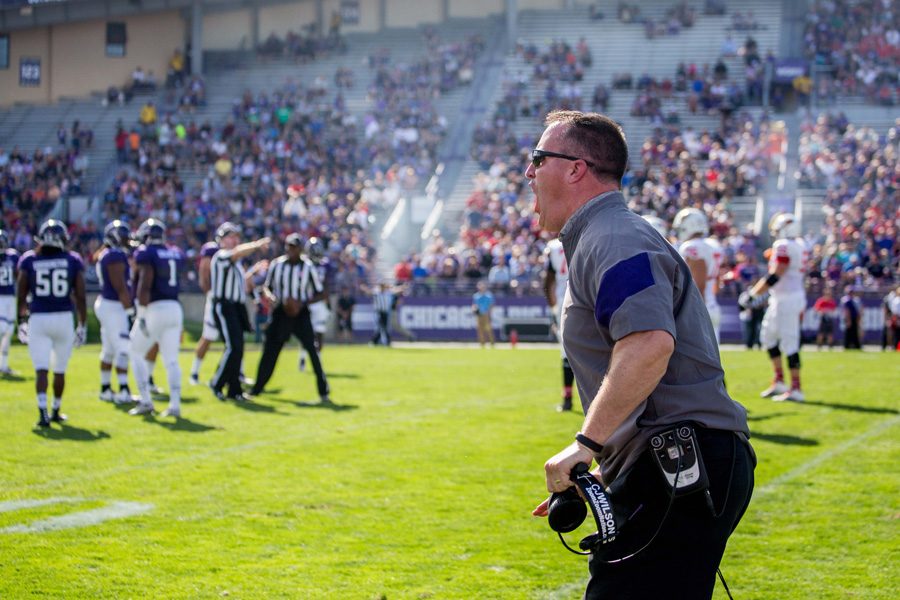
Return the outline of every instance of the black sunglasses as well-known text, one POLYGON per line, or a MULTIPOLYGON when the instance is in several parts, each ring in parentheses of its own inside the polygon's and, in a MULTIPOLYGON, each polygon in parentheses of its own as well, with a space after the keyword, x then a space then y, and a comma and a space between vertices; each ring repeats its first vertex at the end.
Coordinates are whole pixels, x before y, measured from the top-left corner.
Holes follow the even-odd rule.
POLYGON ((585 159, 564 154, 538 149, 533 149, 531 155, 531 163, 535 169, 539 168, 546 157, 553 157, 573 161, 584 160, 584 162, 590 166, 594 164, 585 159))

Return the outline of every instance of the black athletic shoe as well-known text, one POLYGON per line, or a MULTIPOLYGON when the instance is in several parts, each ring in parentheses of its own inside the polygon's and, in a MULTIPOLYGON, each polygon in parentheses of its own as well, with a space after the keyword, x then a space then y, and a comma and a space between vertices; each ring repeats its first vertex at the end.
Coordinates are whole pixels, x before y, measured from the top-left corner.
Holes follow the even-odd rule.
POLYGON ((572 403, 571 399, 563 401, 557 408, 557 412, 568 412, 572 410, 572 403))
POLYGON ((252 398, 247 394, 242 392, 235 395, 229 395, 226 399, 238 402, 251 402, 252 398))
POLYGON ((37 426, 43 428, 50 428, 51 422, 49 416, 46 409, 39 409, 40 418, 38 422, 37 421, 37 426))
POLYGON ((65 414, 61 413, 59 409, 53 409, 50 419, 52 422, 61 423, 67 420, 67 416, 65 414))
POLYGON ((226 397, 223 391, 219 389, 216 389, 212 384, 208 384, 212 392, 217 399, 224 402, 226 399, 226 397))

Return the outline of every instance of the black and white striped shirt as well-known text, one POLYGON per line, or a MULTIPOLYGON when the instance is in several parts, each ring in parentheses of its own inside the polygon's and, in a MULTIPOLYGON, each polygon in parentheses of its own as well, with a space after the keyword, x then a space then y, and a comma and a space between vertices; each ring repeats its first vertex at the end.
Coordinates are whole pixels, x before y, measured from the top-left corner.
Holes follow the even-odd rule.
POLYGON ((218 251, 212 256, 210 264, 211 292, 213 299, 232 302, 241 303, 246 302, 245 273, 240 261, 231 261, 232 251, 223 249, 218 251))
POLYGON ((390 312, 393 306, 394 296, 393 292, 388 289, 373 294, 373 301, 375 312, 390 312))
POLYGON ((292 298, 306 303, 314 296, 324 289, 322 281, 317 270, 311 261, 304 257, 294 264, 288 262, 287 256, 282 255, 270 264, 265 283, 266 287, 275 295, 279 302, 283 302, 287 299, 292 298))

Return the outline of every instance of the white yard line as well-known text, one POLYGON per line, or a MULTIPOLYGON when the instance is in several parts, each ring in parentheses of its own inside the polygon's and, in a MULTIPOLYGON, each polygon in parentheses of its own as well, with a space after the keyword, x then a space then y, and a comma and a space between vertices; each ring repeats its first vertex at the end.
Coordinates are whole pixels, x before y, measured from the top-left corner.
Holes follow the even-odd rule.
POLYGON ((811 470, 858 445, 880 434, 884 431, 900 423, 900 415, 896 415, 879 423, 854 437, 831 448, 790 470, 776 477, 764 485, 754 490, 753 499, 769 494, 784 484, 800 477, 811 470))
MULTIPOLYGON (((900 415, 896 415, 891 418, 880 422, 869 429, 846 441, 817 455, 809 460, 773 479, 764 485, 754 489, 753 499, 768 495, 775 491, 781 486, 802 476, 822 464, 876 436, 900 423, 900 415)), ((575 582, 566 583, 548 592, 535 596, 541 598, 556 599, 580 597, 587 581, 587 569, 585 569, 585 577, 575 582)))
POLYGON ((107 505, 96 509, 71 513, 34 521, 26 525, 13 525, 0 529, 0 533, 35 533, 85 527, 102 523, 109 520, 126 518, 148 512, 153 509, 153 505, 144 503, 119 501, 113 501, 107 505))
POLYGON ((63 503, 72 503, 81 501, 81 498, 67 497, 53 497, 55 498, 37 499, 27 499, 6 501, 0 502, 0 513, 8 512, 56 504, 63 503))

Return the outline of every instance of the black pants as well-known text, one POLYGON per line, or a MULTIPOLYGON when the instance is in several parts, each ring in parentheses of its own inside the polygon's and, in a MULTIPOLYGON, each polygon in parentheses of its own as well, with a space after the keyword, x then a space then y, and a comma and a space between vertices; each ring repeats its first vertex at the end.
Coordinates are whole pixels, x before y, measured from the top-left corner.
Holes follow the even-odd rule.
POLYGON ((844 334, 844 349, 861 349, 861 342, 859 334, 859 318, 855 319, 848 320, 844 334))
POLYGON ((239 395, 242 391, 240 380, 241 367, 244 350, 244 337, 246 313, 244 306, 238 303, 223 301, 215 301, 213 311, 216 324, 225 345, 225 350, 221 358, 216 372, 211 382, 213 388, 217 391, 221 391, 227 386, 226 395, 232 397, 239 395))
POLYGON ((271 322, 266 331, 263 351, 258 368, 255 384, 252 391, 256 394, 261 392, 271 377, 284 344, 289 340, 292 335, 296 336, 309 356, 316 377, 319 396, 324 397, 329 394, 329 386, 315 344, 315 337, 308 307, 304 306, 296 317, 289 317, 280 304, 274 309, 271 322))
POLYGON ((698 600, 712 597, 716 573, 728 540, 748 506, 753 488, 755 460, 748 446, 731 432, 704 429, 697 427, 696 432, 701 454, 709 477, 711 497, 717 516, 713 515, 703 493, 697 493, 676 498, 663 522, 671 494, 650 454, 645 452, 626 476, 626 486, 612 501, 631 507, 642 506, 634 518, 625 525, 614 546, 602 556, 592 553, 589 564, 590 576, 584 598, 646 600, 663 598, 670 599, 698 600), (635 557, 616 564, 605 563, 639 550, 652 538, 661 523, 662 527, 655 540, 635 557))
POLYGON ((375 333, 372 339, 372 344, 382 344, 388 346, 390 345, 390 313, 386 311, 378 311, 378 321, 375 333))

